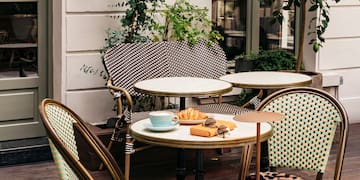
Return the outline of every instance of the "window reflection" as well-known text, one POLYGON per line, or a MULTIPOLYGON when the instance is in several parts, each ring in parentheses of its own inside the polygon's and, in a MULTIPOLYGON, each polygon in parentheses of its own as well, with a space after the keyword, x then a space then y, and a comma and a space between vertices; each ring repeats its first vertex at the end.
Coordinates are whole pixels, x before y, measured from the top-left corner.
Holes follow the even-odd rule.
MULTIPOLYGON (((218 30, 223 33, 225 40, 221 44, 229 60, 233 59, 237 55, 245 53, 246 49, 246 21, 251 20, 247 15, 247 11, 251 11, 247 7, 247 2, 251 2, 248 0, 213 0, 213 10, 212 19, 218 30)), ((294 51, 294 37, 295 15, 295 10, 283 12, 284 16, 284 21, 281 23, 271 23, 272 19, 273 19, 272 14, 277 8, 281 8, 286 1, 282 0, 259 0, 260 6, 258 10, 259 16, 259 49, 267 50, 270 49, 285 49, 290 51, 294 51)), ((258 21, 253 19, 252 21, 258 21)))
POLYGON ((294 47, 295 11, 293 7, 291 11, 282 11, 284 18, 282 23, 277 22, 275 23, 272 22, 273 18, 272 14, 275 10, 279 9, 283 6, 286 1, 280 0, 261 0, 260 3, 259 13, 260 23, 259 48, 266 50, 269 49, 285 49, 290 51, 294 51, 294 47))
POLYGON ((220 32, 223 32, 224 38, 223 47, 228 59, 233 59, 233 57, 246 51, 246 41, 245 37, 246 25, 246 0, 218 0, 213 2, 213 20, 217 27, 220 32))
POLYGON ((15 77, 22 77, 37 75, 37 6, 37 2, 0 2, 0 78, 15 77))

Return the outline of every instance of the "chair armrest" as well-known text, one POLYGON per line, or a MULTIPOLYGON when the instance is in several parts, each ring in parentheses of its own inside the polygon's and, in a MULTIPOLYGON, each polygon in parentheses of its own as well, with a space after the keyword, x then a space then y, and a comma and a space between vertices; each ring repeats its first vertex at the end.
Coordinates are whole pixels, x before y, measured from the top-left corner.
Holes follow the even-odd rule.
POLYGON ((126 89, 119 87, 113 85, 111 80, 108 80, 107 85, 107 86, 109 89, 111 94, 116 98, 117 108, 117 114, 118 116, 122 114, 123 112, 122 100, 119 95, 124 95, 126 97, 127 105, 129 112, 132 112, 133 104, 132 98, 128 91, 126 89))
POLYGON ((259 95, 257 95, 241 106, 243 108, 247 108, 251 105, 253 105, 255 109, 256 109, 259 104, 260 104, 262 96, 263 96, 263 90, 260 90, 258 94, 259 95))

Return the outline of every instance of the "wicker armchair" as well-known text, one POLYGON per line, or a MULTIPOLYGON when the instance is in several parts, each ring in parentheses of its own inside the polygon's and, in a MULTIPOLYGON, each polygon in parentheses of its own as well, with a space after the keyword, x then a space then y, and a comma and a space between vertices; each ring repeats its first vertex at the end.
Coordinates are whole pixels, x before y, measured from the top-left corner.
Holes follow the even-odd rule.
MULTIPOLYGON (((315 88, 298 87, 280 90, 270 95, 259 105, 258 110, 263 111, 278 112, 285 115, 285 119, 279 122, 273 122, 274 134, 268 141, 269 163, 272 170, 276 167, 284 167, 307 170, 311 170, 317 172, 317 179, 321 179, 326 168, 332 145, 335 142, 337 149, 337 155, 334 179, 340 180, 348 133, 348 118, 345 110, 339 101, 326 92, 315 88)), ((262 177, 273 178, 282 176, 283 178, 288 177, 295 180, 294 176, 286 176, 282 173, 264 172, 262 177)))
POLYGON ((70 109, 58 102, 50 99, 44 99, 41 103, 39 107, 41 118, 48 134, 51 151, 61 179, 67 180, 80 179, 124 179, 123 173, 110 153, 97 137, 88 129, 83 120, 70 109), (93 152, 96 156, 98 161, 106 167, 106 171, 92 171, 89 169, 96 169, 99 167, 89 167, 85 160, 83 158, 85 154, 78 153, 79 146, 86 146, 88 152, 93 152))

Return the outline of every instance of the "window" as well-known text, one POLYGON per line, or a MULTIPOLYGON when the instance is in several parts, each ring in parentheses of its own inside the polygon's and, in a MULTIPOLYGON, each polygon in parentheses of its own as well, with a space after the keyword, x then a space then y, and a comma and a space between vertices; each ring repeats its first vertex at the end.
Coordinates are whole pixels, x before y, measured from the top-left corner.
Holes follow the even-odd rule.
POLYGON ((294 37, 295 15, 295 10, 293 9, 289 11, 284 11, 283 14, 284 18, 282 24, 275 22, 274 24, 272 15, 274 10, 282 8, 283 3, 279 0, 274 1, 272 0, 260 0, 260 7, 258 11, 259 13, 259 48, 264 50, 271 49, 285 49, 290 51, 294 51, 294 37))
POLYGON ((1 2, 0 5, 0 78, 15 77, 22 77, 37 75, 37 2, 1 2))
POLYGON ((272 23, 272 12, 283 5, 283 0, 217 0, 213 0, 212 20, 216 24, 217 28, 224 36, 225 40, 221 43, 229 61, 237 55, 247 52, 256 51, 260 49, 266 50, 271 49, 285 49, 294 52, 294 37, 295 15, 295 9, 288 12, 284 12, 284 19, 283 23, 272 23), (250 40, 246 40, 248 36, 250 40))

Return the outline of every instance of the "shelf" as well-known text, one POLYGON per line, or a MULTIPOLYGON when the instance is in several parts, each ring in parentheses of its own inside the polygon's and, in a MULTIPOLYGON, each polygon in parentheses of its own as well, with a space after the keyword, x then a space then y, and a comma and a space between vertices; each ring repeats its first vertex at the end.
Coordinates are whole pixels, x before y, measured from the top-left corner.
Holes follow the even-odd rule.
POLYGON ((33 48, 37 47, 37 43, 12 43, 8 44, 0 44, 0 48, 14 49, 21 48, 33 48))

